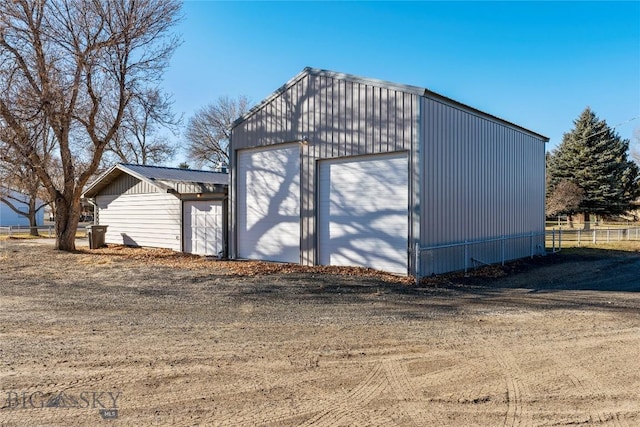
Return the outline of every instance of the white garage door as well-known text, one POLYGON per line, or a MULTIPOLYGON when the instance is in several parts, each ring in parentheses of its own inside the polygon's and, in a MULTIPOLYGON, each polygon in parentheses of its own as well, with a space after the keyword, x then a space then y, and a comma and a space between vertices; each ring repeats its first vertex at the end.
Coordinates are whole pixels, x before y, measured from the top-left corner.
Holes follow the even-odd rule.
POLYGON ((222 201, 184 201, 184 228, 183 233, 185 241, 185 246, 184 251, 188 253, 211 256, 218 256, 223 250, 223 206, 222 201))
POLYGON ((408 156, 404 154, 380 155, 324 161, 320 162, 318 243, 319 262, 323 265, 362 266, 396 273, 407 274, 408 250, 408 156))
POLYGON ((300 162, 299 149, 298 144, 239 151, 237 162, 237 239, 238 257, 243 258, 296 263, 300 263, 300 162))

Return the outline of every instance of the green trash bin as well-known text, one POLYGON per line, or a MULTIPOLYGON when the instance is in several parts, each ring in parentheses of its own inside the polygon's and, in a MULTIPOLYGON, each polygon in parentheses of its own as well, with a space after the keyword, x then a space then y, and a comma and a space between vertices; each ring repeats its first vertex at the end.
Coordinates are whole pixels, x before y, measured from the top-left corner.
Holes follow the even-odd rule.
POLYGON ((105 242, 105 238, 106 232, 108 225, 92 225, 86 226, 88 241, 89 239, 89 245, 90 249, 94 249, 99 248, 106 246, 105 242))

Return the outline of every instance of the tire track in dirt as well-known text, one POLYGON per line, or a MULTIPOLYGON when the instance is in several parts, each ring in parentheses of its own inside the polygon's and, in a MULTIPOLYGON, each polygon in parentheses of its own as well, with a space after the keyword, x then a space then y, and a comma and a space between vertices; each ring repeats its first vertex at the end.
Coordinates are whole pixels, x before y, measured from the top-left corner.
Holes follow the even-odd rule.
POLYGON ((328 409, 324 409, 318 414, 305 422, 300 426, 316 426, 316 427, 340 425, 341 420, 347 417, 355 409, 365 406, 385 390, 388 384, 382 363, 377 363, 369 375, 344 398, 335 401, 328 409))
POLYGON ((524 401, 525 397, 529 395, 528 387, 521 381, 522 375, 518 365, 512 353, 507 349, 494 342, 491 346, 493 356, 502 370, 506 382, 507 392, 507 410, 503 424, 506 427, 516 427, 520 426, 525 427, 532 425, 532 420, 531 413, 528 412, 524 401))
POLYGON ((394 391, 396 396, 399 400, 402 408, 411 418, 416 426, 439 425, 438 418, 425 409, 426 400, 420 397, 420 394, 416 392, 415 388, 408 376, 402 360, 388 359, 383 362, 387 380, 394 391))
POLYGON ((306 421, 302 422, 300 426, 332 426, 338 424, 356 408, 364 406, 384 391, 387 385, 386 378, 383 371, 381 363, 377 363, 364 379, 350 392, 343 398, 318 401, 303 402, 301 406, 295 407, 270 407, 267 414, 264 407, 257 407, 250 411, 235 415, 231 414, 221 421, 220 417, 215 421, 215 425, 222 426, 236 426, 240 425, 247 426, 277 424, 291 419, 309 417, 306 421))
MULTIPOLYGON (((560 352, 554 361, 557 369, 562 371, 571 381, 572 384, 582 398, 591 395, 596 395, 606 396, 607 391, 589 368, 581 365, 564 352, 560 352)), ((590 420, 604 426, 623 427, 632 427, 619 412, 595 408, 590 408, 589 416, 590 420)), ((630 337, 627 332, 620 331, 620 333, 610 337, 610 341, 618 341, 630 337)), ((639 339, 637 334, 631 338, 639 339)))

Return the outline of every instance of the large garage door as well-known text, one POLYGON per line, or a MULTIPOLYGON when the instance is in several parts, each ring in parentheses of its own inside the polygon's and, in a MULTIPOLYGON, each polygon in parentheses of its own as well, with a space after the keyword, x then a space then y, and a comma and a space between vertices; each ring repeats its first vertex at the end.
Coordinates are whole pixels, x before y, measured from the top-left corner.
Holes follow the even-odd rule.
POLYGON ((183 233, 185 241, 185 246, 184 251, 188 253, 211 256, 218 256, 223 250, 223 205, 221 201, 184 201, 184 228, 183 233))
POLYGON ((256 259, 296 263, 300 263, 300 162, 299 149, 298 144, 239 151, 237 162, 237 251, 240 258, 256 259))
POLYGON ((403 274, 407 274, 408 250, 408 164, 407 155, 403 154, 380 155, 324 161, 320 162, 318 243, 319 262, 323 265, 362 266, 403 274))

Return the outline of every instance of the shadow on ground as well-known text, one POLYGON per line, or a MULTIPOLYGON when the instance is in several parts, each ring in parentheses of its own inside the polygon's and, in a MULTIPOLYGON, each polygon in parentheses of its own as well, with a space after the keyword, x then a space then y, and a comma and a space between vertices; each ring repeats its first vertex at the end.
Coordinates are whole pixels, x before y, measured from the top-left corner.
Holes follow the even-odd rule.
POLYGON ((587 309, 628 312, 637 310, 640 306, 640 257, 639 253, 581 248, 568 250, 548 256, 515 261, 504 266, 483 267, 468 274, 456 273, 427 278, 419 285, 393 284, 371 278, 365 278, 330 275, 289 274, 273 276, 263 276, 243 279, 244 285, 231 292, 238 298, 254 300, 289 301, 334 304, 371 304, 377 301, 384 302, 382 310, 392 310, 408 317, 423 317, 432 314, 454 314, 489 304, 496 309, 522 310, 539 309, 587 309), (609 296, 613 293, 628 293, 628 298, 615 298, 613 302, 609 296))

